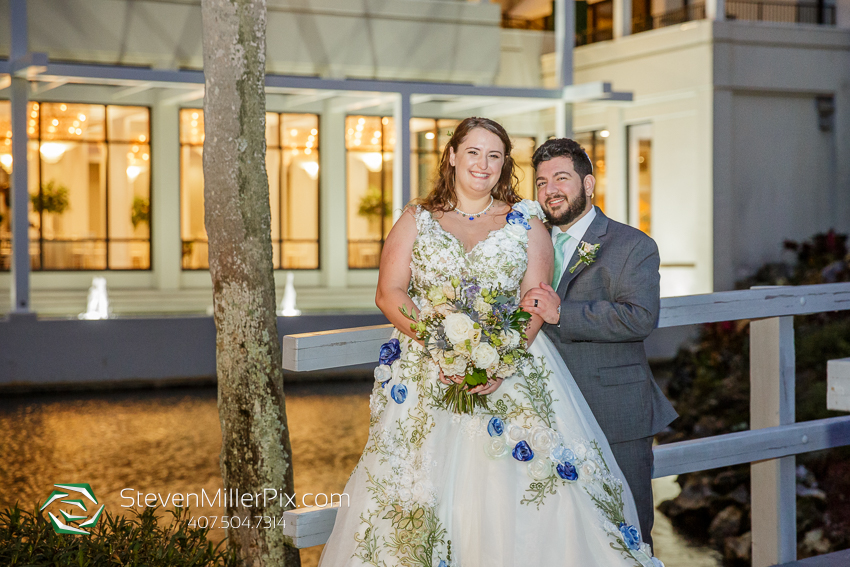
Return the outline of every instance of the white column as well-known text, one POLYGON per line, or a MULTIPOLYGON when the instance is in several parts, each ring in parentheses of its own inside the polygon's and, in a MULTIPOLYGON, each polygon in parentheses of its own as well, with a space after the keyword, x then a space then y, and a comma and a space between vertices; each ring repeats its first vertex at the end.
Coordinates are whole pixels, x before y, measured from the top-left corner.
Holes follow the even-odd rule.
POLYGON ((182 266, 180 182, 179 109, 175 103, 160 102, 168 98, 165 91, 160 91, 151 113, 151 151, 152 155, 151 218, 151 246, 153 275, 156 289, 171 290, 179 289, 182 266))
POLYGON ((411 102, 409 93, 399 93, 394 104, 394 114, 395 142, 393 180, 393 221, 397 220, 403 209, 411 200, 411 166, 410 155, 411 145, 410 136, 411 102))
POLYGON ((613 34, 615 39, 626 36, 631 35, 632 7, 632 0, 613 0, 613 34))
POLYGON ((575 8, 573 0, 556 0, 555 5, 556 64, 556 84, 561 87, 573 84, 573 51, 575 43, 575 8))
MULTIPOLYGON (((795 363, 793 317, 787 316, 751 321, 750 326, 750 426, 751 430, 795 423, 795 363)), ((764 567, 796 561, 796 497, 795 456, 752 463, 751 468, 752 499, 751 503, 752 567, 764 567)))
POLYGON ((325 100, 323 112, 320 118, 320 138, 321 142, 320 161, 320 267, 322 275, 322 286, 331 288, 347 287, 348 257, 347 223, 346 164, 345 141, 345 114, 333 109, 333 98, 325 100))
POLYGON ((706 18, 711 20, 720 21, 725 20, 725 0, 706 0, 705 8, 706 10, 706 18))
POLYGON ((623 122, 623 115, 621 107, 615 105, 611 105, 607 108, 605 126, 609 133, 608 137, 604 138, 606 162, 607 186, 606 191, 605 214, 618 222, 626 223, 628 214, 628 156, 627 149, 626 128, 623 122))
POLYGON ((850 0, 836 0, 835 7, 836 5, 836 24, 838 28, 850 29, 850 0))
POLYGON ((557 138, 572 137, 573 133, 573 118, 572 114, 573 110, 573 104, 571 103, 558 102, 555 107, 555 118, 556 122, 555 127, 555 134, 557 138))
MULTIPOLYGON (((11 78, 11 105, 13 169, 11 179, 11 209, 12 245, 11 284, 11 314, 26 314, 31 312, 30 295, 30 269, 28 203, 29 203, 27 149, 28 142, 27 123, 27 110, 29 81, 24 77, 13 74, 11 78)), ((12 0, 10 7, 11 43, 11 64, 27 55, 28 49, 28 38, 26 0, 12 0)))

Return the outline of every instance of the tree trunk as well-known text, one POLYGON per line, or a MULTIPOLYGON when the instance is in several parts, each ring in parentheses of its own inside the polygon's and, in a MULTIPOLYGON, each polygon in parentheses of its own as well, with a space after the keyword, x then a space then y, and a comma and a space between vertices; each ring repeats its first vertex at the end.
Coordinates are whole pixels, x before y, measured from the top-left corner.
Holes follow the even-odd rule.
POLYGON ((265 160, 265 106, 264 83, 266 11, 265 0, 202 0, 204 72, 206 85, 204 105, 205 136, 203 158, 206 231, 209 238, 209 262, 214 291, 214 312, 217 335, 218 404, 222 431, 221 468, 225 489, 239 490, 240 500, 226 503, 226 514, 243 518, 242 527, 228 529, 228 543, 246 566, 300 566, 298 550, 288 546, 280 524, 270 529, 254 518, 262 515, 278 523, 289 501, 282 494, 294 494, 289 435, 286 421, 281 353, 276 325, 269 194, 265 160), (260 495, 248 499, 241 495, 260 495))

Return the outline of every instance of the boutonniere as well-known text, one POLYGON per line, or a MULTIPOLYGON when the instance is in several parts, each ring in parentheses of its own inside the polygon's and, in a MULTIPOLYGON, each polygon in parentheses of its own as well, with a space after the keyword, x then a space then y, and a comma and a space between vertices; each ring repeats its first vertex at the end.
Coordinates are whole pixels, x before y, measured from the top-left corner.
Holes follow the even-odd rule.
POLYGON ((577 249, 579 256, 577 263, 569 269, 570 274, 574 273, 580 264, 589 265, 596 261, 596 256, 601 246, 601 244, 592 245, 584 241, 581 241, 577 249))

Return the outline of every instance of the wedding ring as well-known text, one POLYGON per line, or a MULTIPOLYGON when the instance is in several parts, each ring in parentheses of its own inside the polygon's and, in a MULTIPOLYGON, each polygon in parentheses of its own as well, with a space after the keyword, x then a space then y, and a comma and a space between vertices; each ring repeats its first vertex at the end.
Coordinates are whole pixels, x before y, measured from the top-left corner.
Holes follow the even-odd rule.
POLYGON ((538 307, 538 300, 536 299, 534 299, 534 307, 538 307))

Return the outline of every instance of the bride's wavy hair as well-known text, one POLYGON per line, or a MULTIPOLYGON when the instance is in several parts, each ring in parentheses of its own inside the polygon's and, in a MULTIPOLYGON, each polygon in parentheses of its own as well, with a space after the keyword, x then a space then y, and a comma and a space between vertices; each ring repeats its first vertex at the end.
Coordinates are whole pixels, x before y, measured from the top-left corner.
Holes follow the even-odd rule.
POLYGON ((457 155, 458 149, 471 131, 476 128, 481 128, 498 136, 505 146, 505 157, 498 182, 491 191, 491 195, 496 199, 512 205, 522 200, 516 190, 519 181, 516 171, 515 163, 511 155, 512 143, 505 129, 495 121, 485 118, 471 117, 465 119, 457 126, 443 151, 438 172, 438 176, 430 193, 425 198, 413 200, 413 202, 432 212, 453 210, 457 203, 457 197, 455 189, 455 167, 450 164, 450 148, 457 155))

